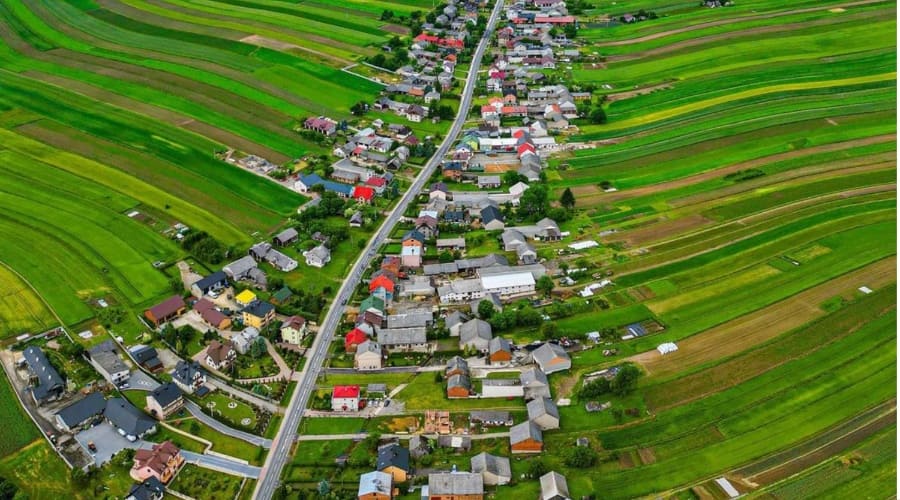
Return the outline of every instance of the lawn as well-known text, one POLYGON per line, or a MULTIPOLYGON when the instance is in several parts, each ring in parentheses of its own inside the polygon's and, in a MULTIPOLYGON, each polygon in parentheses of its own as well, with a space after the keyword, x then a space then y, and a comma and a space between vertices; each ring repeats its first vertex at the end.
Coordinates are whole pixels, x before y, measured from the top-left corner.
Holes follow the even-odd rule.
POLYGON ((188 464, 183 467, 173 481, 167 487, 171 489, 192 497, 214 500, 220 500, 233 499, 240 490, 242 478, 209 470, 193 465, 188 464))
POLYGON ((449 410, 454 411, 474 409, 520 409, 524 407, 524 401, 520 398, 510 400, 494 398, 482 399, 477 398, 461 399, 447 399, 445 392, 444 383, 436 383, 432 373, 423 373, 413 378, 406 387, 393 398, 401 400, 406 404, 407 410, 449 410))
POLYGON ((41 435, 21 406, 7 378, 4 376, 0 382, 0 421, 4 422, 6 430, 2 434, 0 441, 0 458, 8 457, 41 435))
POLYGON ((212 411, 214 417, 235 428, 245 430, 254 428, 256 421, 256 415, 252 408, 247 404, 239 400, 230 397, 226 394, 215 391, 198 401, 199 405, 212 411))

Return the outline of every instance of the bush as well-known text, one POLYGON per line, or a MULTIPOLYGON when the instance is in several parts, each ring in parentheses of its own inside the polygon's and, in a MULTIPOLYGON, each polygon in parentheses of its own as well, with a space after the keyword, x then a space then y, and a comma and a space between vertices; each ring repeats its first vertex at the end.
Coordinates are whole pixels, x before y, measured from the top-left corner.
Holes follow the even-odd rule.
POLYGON ((597 462, 597 454, 592 448, 581 446, 565 449, 563 460, 566 465, 573 468, 582 468, 582 469, 591 467, 597 462))

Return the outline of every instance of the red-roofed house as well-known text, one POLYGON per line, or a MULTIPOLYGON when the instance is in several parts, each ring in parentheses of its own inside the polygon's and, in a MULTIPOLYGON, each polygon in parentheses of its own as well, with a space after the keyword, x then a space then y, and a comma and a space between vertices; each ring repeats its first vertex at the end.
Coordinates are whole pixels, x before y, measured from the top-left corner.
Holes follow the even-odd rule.
POLYGON ((389 295, 394 293, 395 283, 391 279, 386 276, 382 274, 371 281, 369 285, 369 289, 371 293, 375 293, 379 289, 384 289, 389 295))
POLYGON ((373 189, 380 194, 383 191, 387 184, 387 181, 383 177, 377 176, 373 176, 366 180, 365 184, 373 189))
POLYGON ((523 143, 517 147, 517 152, 519 157, 523 156, 526 152, 535 153, 535 147, 530 143, 523 143))
POLYGON ((356 186, 353 191, 352 198, 362 203, 371 203, 374 198, 375 194, 375 190, 371 187, 365 186, 356 186))
POLYGON ((327 136, 333 136, 336 132, 336 125, 333 121, 320 117, 309 117, 304 122, 304 129, 315 131, 323 134, 327 136))
POLYGON ((181 296, 173 296, 168 299, 145 311, 144 316, 157 327, 166 322, 179 316, 184 313, 186 309, 186 305, 181 296))
POLYGON ((439 46, 448 48, 461 49, 465 46, 462 40, 443 38, 423 33, 413 39, 417 42, 432 43, 439 46))
POLYGON ((349 385, 345 386, 336 386, 333 388, 332 399, 332 407, 333 411, 357 411, 359 407, 360 386, 356 385, 349 385))
POLYGON ((539 16, 534 17, 534 24, 549 24, 560 25, 573 24, 576 22, 576 18, 573 16, 561 16, 555 17, 539 16))
POLYGON ((135 452, 133 466, 130 472, 131 477, 137 481, 141 482, 151 477, 155 478, 163 483, 168 483, 176 474, 178 470, 185 462, 179 448, 170 441, 165 441, 162 443, 153 445, 151 449, 140 449, 135 452))
POLYGON ((350 352, 355 353, 358 345, 366 341, 368 337, 365 332, 357 328, 355 328, 347 333, 344 340, 346 352, 350 352))

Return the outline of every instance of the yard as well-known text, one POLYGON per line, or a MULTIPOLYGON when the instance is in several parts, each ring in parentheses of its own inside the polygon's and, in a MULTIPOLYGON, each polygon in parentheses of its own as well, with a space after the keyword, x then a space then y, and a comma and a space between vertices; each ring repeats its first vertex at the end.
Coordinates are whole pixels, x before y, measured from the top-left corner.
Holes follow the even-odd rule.
POLYGON ((183 467, 173 481, 168 487, 180 493, 196 498, 201 498, 213 500, 229 500, 234 498, 240 490, 242 478, 209 470, 189 464, 183 467))
POLYGON ((218 391, 213 391, 202 399, 197 401, 198 405, 212 413, 214 417, 235 428, 244 430, 253 429, 256 423, 256 415, 253 409, 248 404, 227 395, 218 391))

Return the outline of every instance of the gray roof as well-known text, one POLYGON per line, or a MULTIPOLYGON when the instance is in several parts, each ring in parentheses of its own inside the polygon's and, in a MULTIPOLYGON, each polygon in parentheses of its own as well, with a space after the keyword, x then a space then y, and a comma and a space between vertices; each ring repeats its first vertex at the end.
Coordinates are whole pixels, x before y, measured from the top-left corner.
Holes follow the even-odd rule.
POLYGON ((212 287, 218 284, 225 282, 227 283, 227 275, 222 271, 217 271, 205 277, 192 284, 192 286, 195 286, 205 293, 207 291, 212 287))
POLYGON ((546 415, 553 417, 558 420, 560 418, 557 406, 550 398, 545 397, 532 400, 527 405, 528 416, 530 420, 546 415))
POLYGON ((484 489, 482 476, 480 474, 459 472, 449 473, 446 472, 442 473, 431 473, 428 477, 428 481, 429 495, 474 495, 483 494, 484 489))
POLYGON ((463 371, 468 372, 469 369, 467 361, 463 358, 459 356, 455 356, 450 359, 447 366, 446 371, 449 371, 458 369, 463 371))
POLYGON ((450 328, 454 326, 468 321, 468 317, 463 313, 459 311, 454 311, 449 315, 445 321, 446 328, 450 328))
POLYGON ((148 431, 155 426, 155 421, 145 414, 136 408, 129 402, 123 398, 113 398, 107 401, 105 415, 116 427, 123 430, 127 435, 140 436, 148 431))
POLYGON ((539 442, 543 442, 542 433, 541 429, 534 423, 529 420, 516 425, 510 428, 509 437, 511 445, 531 439, 539 442))
POLYGON ((376 342, 369 340, 367 340, 357 346, 356 355, 357 356, 370 352, 374 353, 381 354, 381 346, 376 342))
POLYGON ((367 385, 366 393, 373 393, 377 392, 382 393, 387 393, 387 388, 386 384, 382 383, 373 383, 367 385))
POLYGON ((391 466, 397 467, 405 471, 409 471, 409 450, 396 443, 381 446, 378 450, 377 464, 376 469, 381 470, 391 466))
POLYGON ((188 362, 181 359, 177 364, 172 374, 173 379, 180 382, 185 385, 192 385, 197 374, 204 375, 204 373, 199 363, 195 361, 188 362))
POLYGON ((358 492, 358 497, 377 494, 391 496, 392 476, 388 474, 378 471, 373 471, 360 476, 358 492))
POLYGON ((560 500, 570 498, 566 480, 564 476, 554 471, 552 471, 540 477, 541 491, 541 500, 560 500))
POLYGON ((111 374, 129 370, 128 366, 123 362, 119 355, 114 343, 109 339, 87 350, 91 359, 102 367, 107 373, 111 374))
POLYGON ((251 256, 247 255, 230 263, 223 267, 223 271, 233 279, 241 279, 248 275, 250 270, 257 267, 257 263, 251 256))
POLYGON ((139 345, 131 348, 130 353, 137 363, 144 365, 153 366, 162 365, 158 357, 158 353, 154 347, 145 345, 139 345))
POLYGON ((506 411, 494 411, 478 410, 470 412, 470 421, 478 421, 483 422, 487 421, 492 422, 507 422, 511 420, 510 412, 506 411))
POLYGON ((431 311, 414 311, 401 314, 389 315, 387 318, 387 324, 388 328, 399 328, 420 327, 424 327, 433 321, 433 315, 431 311))
POLYGON ((427 335, 425 327, 413 327, 411 328, 400 328, 384 329, 376 328, 378 342, 384 346, 401 345, 410 345, 427 343, 427 335))
POLYGON ((483 345, 486 349, 492 337, 492 332, 491 325, 485 321, 476 318, 463 323, 460 328, 460 344, 474 343, 476 345, 483 345))
POLYGON ((74 427, 82 423, 95 416, 102 414, 106 407, 106 401, 101 392, 96 392, 88 395, 84 398, 74 403, 69 405, 58 412, 57 416, 70 428, 74 427))
POLYGON ((149 393, 163 408, 169 405, 182 397, 181 391, 178 388, 174 383, 169 382, 158 387, 149 393))
POLYGON ((467 389, 471 389, 471 385, 469 377, 466 375, 461 374, 457 374, 450 377, 448 381, 448 388, 455 387, 461 387, 467 389))
POLYGON ((541 366, 542 370, 546 370, 546 365, 552 360, 556 358, 561 358, 568 361, 568 366, 561 365, 563 369, 567 369, 571 364, 569 356, 561 346, 547 342, 534 351, 532 354, 534 361, 541 366))
POLYGON ((548 386, 549 382, 543 371, 537 367, 532 367, 525 370, 520 374, 520 378, 522 385, 527 387, 548 386))
POLYGON ((489 346, 489 353, 492 354, 496 352, 500 351, 511 352, 511 345, 509 341, 504 338, 500 337, 495 337, 490 340, 489 346))
POLYGON ((275 236, 274 239, 282 243, 298 237, 299 235, 296 229, 292 228, 288 228, 275 236))
POLYGON ((509 458, 497 456, 483 452, 473 456, 470 460, 472 473, 481 473, 488 472, 504 478, 512 479, 510 462, 509 458))
POLYGON ((64 390, 65 382, 56 370, 50 363, 43 351, 39 347, 30 346, 23 351, 23 355, 28 365, 31 372, 38 380, 37 385, 32 388, 32 394, 36 400, 42 400, 48 398, 52 393, 61 394, 64 390))

